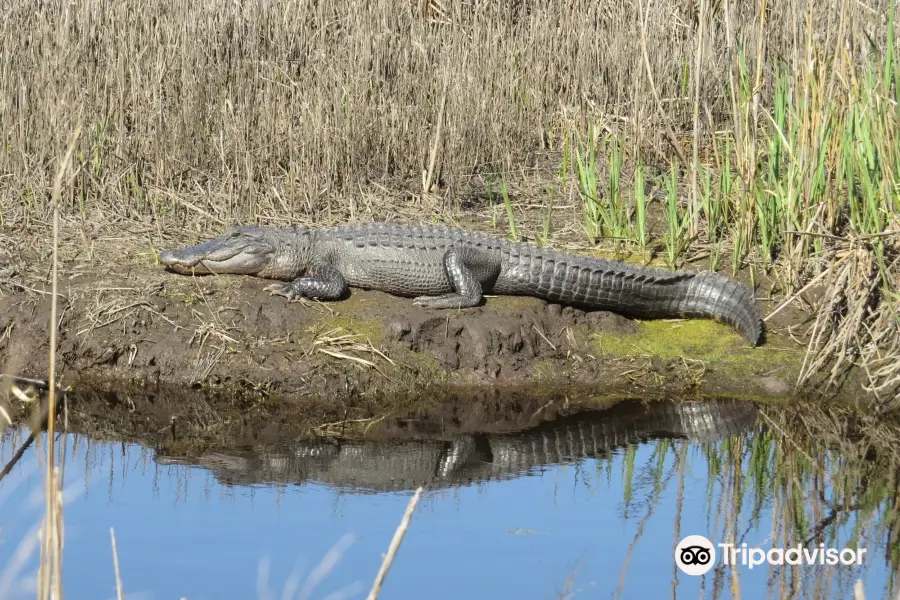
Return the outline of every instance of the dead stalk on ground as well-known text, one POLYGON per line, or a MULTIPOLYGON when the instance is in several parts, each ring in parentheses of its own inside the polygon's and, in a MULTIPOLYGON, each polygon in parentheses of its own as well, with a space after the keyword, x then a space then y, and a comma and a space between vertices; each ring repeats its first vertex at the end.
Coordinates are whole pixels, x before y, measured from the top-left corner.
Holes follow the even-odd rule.
POLYGON ((397 364, 380 350, 376 348, 369 339, 357 334, 348 333, 342 328, 336 328, 316 335, 311 346, 310 350, 314 350, 339 359, 348 360, 366 367, 370 367, 380 371, 374 361, 362 358, 356 354, 360 353, 366 353, 375 357, 379 357, 392 365, 397 364))

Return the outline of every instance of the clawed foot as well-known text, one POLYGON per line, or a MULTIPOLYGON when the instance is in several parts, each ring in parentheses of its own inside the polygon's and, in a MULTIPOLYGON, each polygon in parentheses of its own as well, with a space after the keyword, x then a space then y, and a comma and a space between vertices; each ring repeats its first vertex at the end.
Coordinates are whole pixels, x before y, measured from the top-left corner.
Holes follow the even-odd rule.
POLYGON ((426 308, 434 308, 430 305, 430 301, 434 298, 426 296, 421 296, 413 299, 412 304, 418 306, 426 308))
POLYGON ((303 296, 296 293, 291 283, 277 283, 265 287, 263 291, 268 291, 273 296, 281 296, 287 298, 289 302, 300 302, 304 300, 303 296))
POLYGON ((447 296, 420 296, 413 299, 413 304, 421 307, 433 309, 464 308, 462 298, 456 295, 449 295, 447 296))

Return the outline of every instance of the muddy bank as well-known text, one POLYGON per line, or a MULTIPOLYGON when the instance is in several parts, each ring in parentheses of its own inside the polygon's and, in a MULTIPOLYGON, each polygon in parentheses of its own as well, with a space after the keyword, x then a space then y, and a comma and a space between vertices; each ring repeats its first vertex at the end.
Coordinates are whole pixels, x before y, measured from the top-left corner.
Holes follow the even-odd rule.
MULTIPOLYGON (((234 394, 261 401, 302 404, 309 422, 320 422, 351 411, 356 419, 378 416, 378 406, 439 403, 444 396, 490 390, 532 397, 539 404, 622 397, 707 396, 742 398, 790 398, 804 349, 786 334, 801 315, 785 310, 767 326, 766 344, 753 349, 730 327, 703 320, 666 320, 639 322, 606 311, 586 312, 532 298, 491 297, 480 307, 455 311, 435 311, 414 306, 411 301, 375 291, 353 290, 350 299, 336 303, 291 303, 263 292, 266 281, 244 276, 187 277, 169 273, 154 265, 154 253, 132 249, 114 257, 111 247, 85 258, 81 249, 63 257, 59 288, 59 372, 67 384, 137 385, 154 391, 170 385, 234 394)), ((9 270, 0 287, 0 363, 7 372, 45 378, 48 366, 50 295, 46 272, 23 260, 9 270)), ((859 386, 849 385, 841 392, 849 399, 861 395, 859 386)), ((761 301, 762 312, 766 315, 773 307, 761 301)))
MULTIPOLYGON (((765 347, 751 349, 730 328, 708 321, 659 321, 639 323, 611 313, 582 311, 529 298, 494 297, 481 307, 459 311, 431 311, 380 292, 355 290, 349 300, 339 303, 290 303, 261 291, 263 281, 246 277, 187 278, 148 269, 130 273, 114 286, 107 280, 85 279, 65 282, 61 287, 59 354, 63 373, 79 377, 239 389, 299 398, 325 393, 371 395, 398 393, 431 385, 527 387, 554 389, 564 386, 591 388, 602 394, 683 392, 692 388, 704 393, 787 395, 798 349, 786 349, 770 339, 765 347)), ((0 299, 0 328, 7 332, 0 347, 0 360, 27 375, 41 376, 47 369, 49 294, 22 290, 0 299)))

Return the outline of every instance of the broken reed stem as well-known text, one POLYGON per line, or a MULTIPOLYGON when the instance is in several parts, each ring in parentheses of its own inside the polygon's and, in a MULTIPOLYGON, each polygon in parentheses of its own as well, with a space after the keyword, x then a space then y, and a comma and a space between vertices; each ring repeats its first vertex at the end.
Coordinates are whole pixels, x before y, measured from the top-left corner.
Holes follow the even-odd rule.
POLYGON ((433 180, 436 157, 442 133, 445 110, 450 78, 450 71, 448 67, 445 75, 443 89, 437 119, 436 129, 432 147, 430 153, 428 168, 423 181, 423 195, 429 194, 433 183, 433 180))
POLYGON ((407 530, 411 519, 423 491, 423 487, 419 486, 409 503, 405 513, 395 533, 369 594, 366 600, 376 600, 385 579, 407 530))
POLYGON ((111 545, 112 550, 117 591, 117 600, 124 600, 123 587, 120 572, 114 528, 110 527, 111 545))
POLYGON ((786 300, 782 302, 779 306, 763 319, 764 322, 768 321, 798 298, 816 284, 824 277, 830 273, 833 273, 835 267, 845 259, 838 259, 838 261, 829 268, 824 270, 818 275, 810 281, 802 288, 792 296, 786 300))
POLYGON ((701 72, 704 26, 706 15, 706 0, 700 0, 699 5, 697 44, 694 73, 695 81, 695 90, 693 112, 693 141, 691 194, 690 217, 690 227, 689 234, 692 238, 697 235, 699 228, 699 219, 700 213, 699 208, 698 191, 699 139, 699 114, 701 79, 701 72))

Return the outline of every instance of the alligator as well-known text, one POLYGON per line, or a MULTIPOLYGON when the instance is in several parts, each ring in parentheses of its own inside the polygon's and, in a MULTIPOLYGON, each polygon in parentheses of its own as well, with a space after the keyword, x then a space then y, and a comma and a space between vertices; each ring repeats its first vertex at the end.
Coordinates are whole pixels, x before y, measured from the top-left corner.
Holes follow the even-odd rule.
POLYGON ((310 482, 360 493, 408 491, 422 485, 434 490, 465 486, 538 474, 553 465, 572 464, 591 458, 602 458, 630 445, 659 439, 684 439, 694 441, 715 441, 743 434, 755 426, 758 410, 751 402, 728 400, 704 401, 658 402, 623 401, 605 409, 587 411, 513 433, 482 433, 453 436, 449 439, 419 438, 400 440, 344 439, 314 439, 288 444, 210 451, 197 456, 173 456, 160 453, 155 457, 158 464, 196 466, 210 470, 220 482, 230 485, 250 485, 279 483, 300 484, 310 482))
POLYGON ((288 282, 269 285, 264 290, 291 299, 340 300, 348 294, 350 286, 414 298, 416 304, 431 309, 464 308, 481 304, 484 294, 526 295, 587 309, 603 309, 636 318, 711 318, 734 327, 754 347, 762 341, 762 321, 752 292, 737 281, 712 272, 669 271, 573 254, 452 227, 385 223, 370 223, 329 228, 239 226, 220 237, 197 245, 160 252, 158 261, 170 270, 183 274, 244 274, 288 282))

